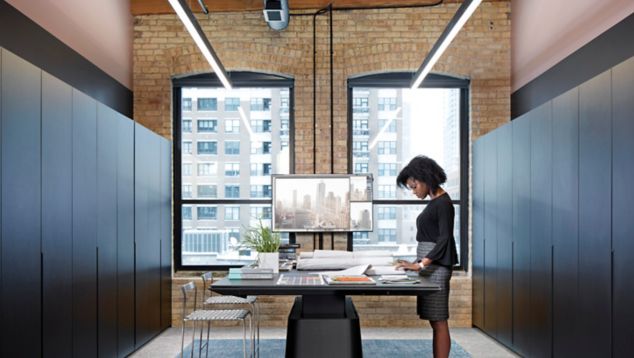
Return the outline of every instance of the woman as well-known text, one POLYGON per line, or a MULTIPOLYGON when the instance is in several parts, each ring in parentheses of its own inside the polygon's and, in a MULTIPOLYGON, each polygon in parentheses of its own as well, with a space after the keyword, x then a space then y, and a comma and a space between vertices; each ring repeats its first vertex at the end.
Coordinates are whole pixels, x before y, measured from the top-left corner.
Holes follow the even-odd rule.
POLYGON ((416 238, 418 242, 417 251, 417 260, 412 263, 405 261, 399 262, 397 266, 409 270, 419 271, 421 276, 425 276, 441 287, 440 291, 418 296, 417 301, 417 312, 421 319, 429 320, 433 330, 433 347, 434 357, 448 357, 450 349, 450 335, 447 321, 449 317, 448 305, 452 268, 457 262, 457 255, 455 241, 453 234, 454 224, 454 207, 450 197, 440 186, 447 181, 445 171, 433 160, 425 156, 417 156, 411 160, 409 164, 402 169, 397 178, 397 186, 412 190, 413 194, 422 200, 429 196, 430 202, 416 220, 417 231, 416 238))

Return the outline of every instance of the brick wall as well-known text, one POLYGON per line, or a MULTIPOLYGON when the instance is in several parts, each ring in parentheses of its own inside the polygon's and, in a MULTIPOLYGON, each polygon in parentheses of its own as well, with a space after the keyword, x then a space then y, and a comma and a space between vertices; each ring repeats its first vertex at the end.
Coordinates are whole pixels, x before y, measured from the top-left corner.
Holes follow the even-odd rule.
MULTIPOLYGON (((415 71, 460 4, 445 4, 431 8, 392 9, 353 11, 336 11, 333 16, 334 44, 334 138, 330 137, 330 93, 328 16, 317 17, 317 123, 313 129, 313 37, 311 16, 291 17, 288 29, 282 32, 272 31, 264 22, 261 12, 221 13, 196 16, 227 70, 244 70, 289 75, 295 79, 295 167, 297 173, 311 173, 316 159, 318 173, 328 173, 333 160, 335 173, 345 173, 347 169, 347 95, 346 80, 351 76, 392 71, 415 71), (316 158, 313 158, 313 131, 316 131, 316 158), (334 144, 334 159, 330 154, 331 139, 334 144)), ((470 103, 471 109, 470 138, 474 139, 507 122, 510 116, 510 1, 483 2, 434 68, 434 72, 466 77, 471 80, 470 103)), ((210 71, 208 66, 176 15, 151 15, 135 17, 133 57, 134 116, 137 121, 170 139, 172 131, 171 104, 171 78, 210 71)), ((355 301, 365 325, 385 325, 404 326, 420 324, 416 318, 414 299, 357 297, 355 301)), ((471 285, 470 274, 452 278, 451 313, 454 325, 471 326, 471 285)), ((284 325, 292 299, 285 297, 266 297, 265 324, 284 325)), ((297 235, 304 250, 312 250, 312 235, 297 235)), ((345 235, 335 235, 335 248, 345 249, 345 235)), ((178 303, 179 292, 175 292, 174 312, 179 314, 178 303)))

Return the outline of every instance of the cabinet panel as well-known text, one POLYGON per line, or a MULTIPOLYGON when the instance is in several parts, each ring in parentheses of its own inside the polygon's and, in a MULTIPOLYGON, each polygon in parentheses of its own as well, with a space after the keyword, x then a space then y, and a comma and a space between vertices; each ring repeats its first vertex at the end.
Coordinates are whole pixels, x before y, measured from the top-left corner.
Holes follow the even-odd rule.
POLYGON ((171 324, 171 307, 172 293, 171 282, 172 268, 171 264, 172 260, 171 247, 172 249, 171 210, 172 205, 171 198, 171 147, 170 142, 160 137, 161 154, 160 159, 160 176, 161 180, 160 184, 161 246, 161 329, 168 328, 171 324))
POLYGON ((531 126, 531 191, 530 220, 531 224, 530 235, 530 319, 531 355, 541 357, 551 356, 551 307, 552 289, 551 285, 552 263, 551 255, 552 209, 552 102, 548 102, 532 111, 533 115, 531 126))
POLYGON ((492 336, 497 336, 497 255, 497 223, 498 219, 497 198, 497 130, 489 133, 484 137, 485 161, 484 184, 484 237, 485 241, 484 250, 484 320, 485 331, 492 336))
POLYGON ((576 329, 577 329, 576 319, 578 312, 577 302, 578 294, 578 219, 579 185, 579 155, 578 89, 574 89, 553 100, 553 177, 553 203, 552 208, 554 257, 553 262, 553 351, 554 357, 567 356, 581 356, 582 352, 577 349, 576 329))
POLYGON ((508 124, 497 130, 497 229, 497 252, 498 256, 497 269, 497 317, 498 339, 509 346, 512 344, 512 227, 513 218, 512 156, 512 126, 508 124))
POLYGON ((634 201, 634 189, 632 185, 634 174, 634 58, 614 67, 612 76, 613 124, 613 148, 612 153, 613 167, 613 201, 612 205, 614 265, 613 270, 613 305, 613 327, 614 331, 613 342, 613 356, 624 357, 634 350, 634 324, 634 285, 632 285, 634 254, 634 223, 631 212, 631 205, 634 201))
POLYGON ((98 263, 98 340, 99 356, 108 357, 116 356, 117 352, 117 159, 118 149, 117 142, 118 130, 115 111, 99 103, 97 107, 97 228, 98 263))
POLYGON ((158 139, 148 130, 136 123, 135 128, 135 211, 136 273, 136 347, 143 345, 159 332, 160 328, 161 307, 160 303, 161 287, 160 254, 160 211, 158 195, 160 183, 159 174, 160 163, 158 139))
POLYGON ((478 139, 473 146, 473 181, 472 185, 473 195, 473 217, 472 240, 473 261, 472 263, 473 273, 472 277, 473 283, 473 324, 478 327, 484 329, 484 143, 482 139, 478 139))
POLYGON ((530 180, 531 174, 530 161, 531 145, 531 122, 533 118, 533 112, 530 112, 512 121, 513 141, 513 164, 512 168, 513 182, 513 298, 513 348, 522 355, 529 355, 530 342, 529 325, 531 315, 530 308, 530 206, 531 185, 530 180))
POLYGON ((134 134, 134 122, 120 114, 117 119, 118 130, 117 177, 117 237, 118 313, 118 357, 125 357, 134 350, 134 248, 134 134))
POLYGON ((47 73, 42 73, 42 233, 43 295, 42 299, 43 309, 42 324, 44 356, 72 357, 72 320, 68 319, 72 314, 72 278, 72 91, 71 87, 47 73))
POLYGON ((96 118, 97 104, 93 99, 78 91, 73 89, 73 211, 73 334, 74 356, 79 357, 97 356, 97 248, 97 165, 97 122, 96 118))
POLYGON ((610 189, 612 184, 611 171, 611 73, 608 71, 579 86, 579 262, 579 293, 578 297, 579 309, 579 332, 578 339, 579 349, 589 356, 600 356, 611 350, 611 196, 610 189))
POLYGON ((41 203, 41 123, 41 70, 3 49, 2 54, 2 206, 2 328, 0 356, 41 356, 41 221, 40 217, 41 203))

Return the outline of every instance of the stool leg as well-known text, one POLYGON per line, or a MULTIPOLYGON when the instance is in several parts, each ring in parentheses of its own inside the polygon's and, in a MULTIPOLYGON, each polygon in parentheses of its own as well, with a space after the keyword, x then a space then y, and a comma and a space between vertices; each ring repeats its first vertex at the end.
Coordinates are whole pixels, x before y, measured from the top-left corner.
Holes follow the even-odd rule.
POLYGON ((211 321, 208 321, 207 324, 207 332, 206 349, 206 357, 208 357, 209 345, 210 330, 211 326, 211 321))
POLYGON ((253 314, 249 315, 249 327, 250 337, 251 353, 251 357, 255 357, 256 352, 255 351, 255 340, 254 342, 255 336, 255 326, 253 320, 253 314))
POLYGON ((194 345, 195 341, 196 327, 197 320, 196 322, 194 319, 193 324, 192 340, 191 347, 191 358, 195 357, 194 356, 194 351, 195 347, 194 345))
POLYGON ((199 358, 202 357, 202 353, 203 343, 202 345, 203 332, 204 322, 201 322, 200 332, 199 337, 199 358))
POLYGON ((255 310, 255 321, 257 332, 257 338, 256 342, 257 346, 257 355, 259 358, 260 354, 260 318, 259 305, 256 301, 254 304, 255 310))
POLYGON ((182 324, 182 330, 181 347, 181 358, 183 358, 184 352, 184 347, 185 329, 185 321, 183 321, 182 324))
POLYGON ((246 320, 244 319, 242 320, 243 328, 243 354, 244 358, 247 358, 246 351, 246 320))

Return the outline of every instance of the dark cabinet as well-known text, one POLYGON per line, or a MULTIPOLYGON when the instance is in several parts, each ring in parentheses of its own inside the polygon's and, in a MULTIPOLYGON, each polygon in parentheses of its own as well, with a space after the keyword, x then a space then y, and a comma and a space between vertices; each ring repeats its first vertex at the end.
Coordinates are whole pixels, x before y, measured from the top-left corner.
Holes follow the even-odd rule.
POLYGON ((553 122, 553 148, 552 152, 553 162, 552 202, 553 282, 553 353, 554 357, 569 356, 583 356, 582 352, 578 348, 577 336, 578 296, 578 243, 579 233, 578 229, 579 185, 579 152, 578 89, 575 88, 553 100, 552 104, 553 122))
POLYGON ((117 158, 117 282, 117 290, 118 298, 117 302, 118 334, 118 357, 125 357, 134 351, 134 308, 134 254, 135 250, 134 241, 134 135, 134 122, 118 114, 117 123, 118 130, 117 145, 118 149, 117 158))
POLYGON ((41 220, 40 216, 42 199, 41 194, 41 70, 5 50, 2 50, 1 75, 2 104, 1 108, 2 184, 2 212, 1 282, 2 331, 0 356, 41 356, 41 350, 41 220))
POLYGON ((531 314, 530 299, 530 230, 531 166, 530 154, 531 150, 531 123, 533 119, 533 112, 529 112, 512 122, 512 155, 513 163, 512 170, 513 222, 512 226, 513 243, 512 247, 513 257, 513 348, 522 355, 529 355, 531 343, 530 339, 529 326, 531 314))
POLYGON ((497 314, 498 310, 497 303, 497 229, 498 212, 497 205, 497 136, 498 132, 494 131, 487 134, 483 139, 484 143, 485 159, 484 164, 485 168, 484 175, 484 298, 484 326, 486 331, 493 336, 497 336, 497 314))
POLYGON ((504 126, 497 131, 497 146, 496 150, 497 170, 497 179, 496 183, 497 195, 497 235, 497 281, 496 290, 497 334, 497 338, 508 345, 512 345, 512 295, 513 259, 512 255, 513 241, 512 232, 513 214, 512 159, 512 126, 504 126))
POLYGON ((473 304, 473 324, 478 327, 484 329, 484 157, 484 141, 478 140, 473 145, 473 169, 472 190, 473 194, 472 209, 473 217, 472 238, 472 266, 473 270, 472 277, 473 296, 472 300, 473 304))
POLYGON ((72 272, 72 91, 71 87, 47 73, 42 73, 42 141, 42 271, 42 323, 43 355, 54 357, 71 357, 73 348, 72 339, 72 301, 73 295, 72 272))
POLYGON ((579 268, 579 279, 578 310, 583 313, 578 316, 579 337, 589 338, 578 340, 579 350, 590 356, 600 356, 610 352, 611 346, 611 198, 612 173, 611 160, 612 153, 611 132, 611 71, 608 71, 579 86, 579 268))
POLYGON ((632 282, 634 255, 634 221, 632 217, 630 205, 634 202, 634 188, 631 183, 634 175, 634 59, 633 58, 613 68, 612 83, 613 124, 612 163, 613 172, 612 181, 612 221, 613 265, 613 351, 613 357, 628 357, 634 349, 634 305, 634 286, 632 282))
POLYGON ((172 268, 171 264, 172 260, 172 248, 171 201, 171 172, 171 147, 170 142, 161 138, 160 140, 160 219, 161 225, 160 230, 161 246, 160 250, 161 270, 161 329, 165 329, 171 326, 172 314, 171 306, 172 304, 172 293, 171 280, 172 268))
POLYGON ((160 190, 160 141, 149 130, 137 124, 135 128, 135 148, 134 152, 135 162, 135 197, 134 208, 135 212, 136 272, 136 285, 135 289, 136 301, 136 347, 143 345, 152 338, 160 331, 161 311, 161 246, 157 243, 160 238, 160 215, 161 211, 159 194, 160 190))
POLYGON ((73 221, 73 312, 74 356, 78 357, 97 356, 97 286, 96 282, 97 272, 97 165, 97 104, 93 99, 78 91, 73 90, 73 188, 73 207, 72 211, 73 221))
POLYGON ((125 357, 171 324, 171 149, 168 141, 138 124, 136 140, 134 122, 0 47, 0 356, 55 357, 125 357))
POLYGON ((98 258, 97 265, 98 275, 97 279, 98 299, 98 349, 100 357, 113 357, 117 355, 117 203, 118 132, 117 117, 114 111, 102 104, 98 104, 97 109, 97 239, 98 258))
POLYGON ((533 110, 531 123, 530 180, 531 184, 530 193, 530 309, 529 331, 531 345, 530 356, 547 357, 551 355, 551 305, 552 241, 551 237, 552 227, 552 127, 552 112, 551 101, 533 110))

